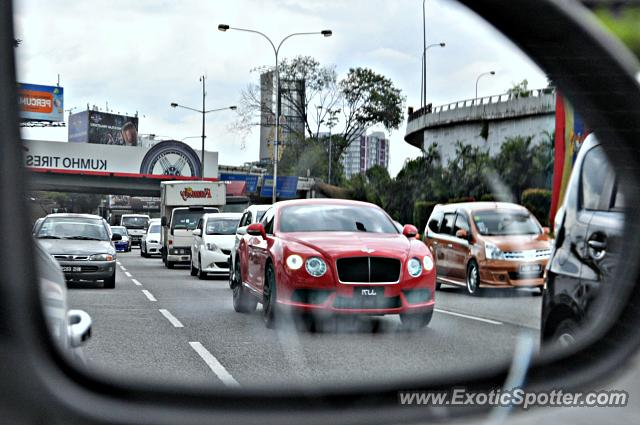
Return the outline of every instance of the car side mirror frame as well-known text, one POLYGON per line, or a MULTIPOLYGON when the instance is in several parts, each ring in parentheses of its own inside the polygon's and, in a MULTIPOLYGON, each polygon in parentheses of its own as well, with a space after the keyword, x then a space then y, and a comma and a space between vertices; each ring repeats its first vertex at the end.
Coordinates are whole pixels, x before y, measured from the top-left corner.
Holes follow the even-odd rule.
POLYGON ((201 229, 196 229, 192 231, 193 236, 202 236, 202 232, 201 229))
POLYGON ((162 216, 161 219, 161 225, 162 227, 166 227, 167 225, 167 218, 166 216, 162 216))
POLYGON ((416 227, 410 224, 403 225, 403 229, 402 234, 408 238, 411 239, 415 238, 418 235, 418 231, 416 227))
POLYGON ((248 226, 246 231, 248 235, 255 236, 259 236, 266 240, 267 238, 266 232, 263 225, 260 223, 255 223, 248 226))
POLYGON ((67 313, 68 329, 68 333, 71 347, 76 348, 81 346, 86 343, 91 336, 92 320, 89 314, 82 310, 69 310, 67 313))
POLYGON ((111 240, 114 241, 120 241, 122 240, 122 236, 119 234, 113 234, 111 240))

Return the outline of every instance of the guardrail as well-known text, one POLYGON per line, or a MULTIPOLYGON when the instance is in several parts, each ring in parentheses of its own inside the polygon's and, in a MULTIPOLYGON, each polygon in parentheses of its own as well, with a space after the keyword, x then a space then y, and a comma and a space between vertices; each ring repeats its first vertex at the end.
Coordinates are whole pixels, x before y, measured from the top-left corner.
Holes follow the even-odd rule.
POLYGON ((508 102, 515 99, 522 98, 540 97, 544 95, 552 94, 555 92, 555 88, 546 88, 542 89, 531 90, 523 93, 513 94, 507 93, 463 100, 437 106, 433 107, 431 104, 416 110, 409 108, 408 121, 411 121, 428 114, 434 114, 463 108, 508 102))

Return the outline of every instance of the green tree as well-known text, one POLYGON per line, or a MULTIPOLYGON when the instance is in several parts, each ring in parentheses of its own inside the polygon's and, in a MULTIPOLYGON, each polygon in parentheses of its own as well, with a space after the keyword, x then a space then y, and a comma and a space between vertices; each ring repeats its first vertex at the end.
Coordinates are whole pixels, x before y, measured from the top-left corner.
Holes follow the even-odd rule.
POLYGON ((531 92, 528 88, 528 80, 524 79, 519 83, 513 85, 511 88, 507 90, 507 94, 509 94, 517 98, 524 97, 528 97, 531 93, 531 92))
POLYGON ((620 8, 614 11, 603 7, 596 10, 596 15, 608 30, 612 32, 617 37, 640 59, 640 31, 638 31, 638 22, 640 22, 640 8, 637 4, 632 6, 628 5, 620 8))
POLYGON ((478 199, 484 194, 489 191, 485 174, 488 170, 492 168, 492 162, 489 153, 476 146, 466 145, 459 141, 456 141, 456 155, 449 163, 447 169, 447 176, 450 198, 472 197, 478 199))
POLYGON ((511 138, 506 138, 502 145, 499 153, 494 160, 495 167, 503 183, 508 186, 516 201, 520 202, 522 191, 527 188, 531 181, 531 173, 533 170, 533 153, 531 149, 532 139, 531 135, 527 137, 518 136, 511 138))

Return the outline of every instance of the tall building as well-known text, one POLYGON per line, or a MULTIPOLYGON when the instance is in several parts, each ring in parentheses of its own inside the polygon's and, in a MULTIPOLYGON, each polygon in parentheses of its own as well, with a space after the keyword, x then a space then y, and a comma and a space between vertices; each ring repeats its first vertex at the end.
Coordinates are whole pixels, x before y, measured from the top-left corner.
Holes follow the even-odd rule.
MULTIPOLYGON (((280 79, 280 113, 285 119, 281 120, 280 141, 284 143, 280 149, 286 149, 287 144, 294 143, 304 137, 305 131, 304 119, 305 93, 305 83, 304 79, 296 80, 290 80, 280 79)), ((261 109, 260 120, 260 161, 272 160, 275 136, 276 91, 274 71, 267 71, 260 76, 261 109)))
POLYGON ((342 162, 346 178, 350 178, 359 173, 364 173, 373 166, 378 165, 388 169, 389 159, 389 140, 385 138, 384 132, 374 132, 369 135, 362 135, 348 146, 342 157, 342 162))

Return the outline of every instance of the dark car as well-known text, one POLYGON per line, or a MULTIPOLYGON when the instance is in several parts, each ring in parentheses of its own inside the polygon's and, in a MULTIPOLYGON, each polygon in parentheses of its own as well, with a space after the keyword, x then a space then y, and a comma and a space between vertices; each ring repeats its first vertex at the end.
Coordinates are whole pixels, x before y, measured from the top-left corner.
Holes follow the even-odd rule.
MULTIPOLYGON (((67 281, 104 281, 104 288, 114 288, 116 276, 116 252, 110 236, 109 226, 105 220, 98 216, 85 214, 50 214, 45 218, 35 236, 46 250, 58 261, 67 281)), ((112 239, 116 241, 121 239, 120 235, 114 234, 112 239)))
POLYGON ((567 189, 563 205, 556 217, 556 242, 548 267, 543 297, 541 323, 541 337, 543 343, 571 344, 582 325, 590 321, 589 315, 599 292, 609 285, 615 285, 613 278, 616 265, 620 259, 620 249, 624 220, 624 197, 620 191, 616 176, 608 162, 604 151, 594 135, 589 135, 583 144, 577 157, 567 189))
POLYGON ((111 226, 111 230, 113 234, 121 235, 121 240, 115 241, 114 244, 117 252, 131 252, 131 240, 130 236, 126 227, 122 226, 111 226))

